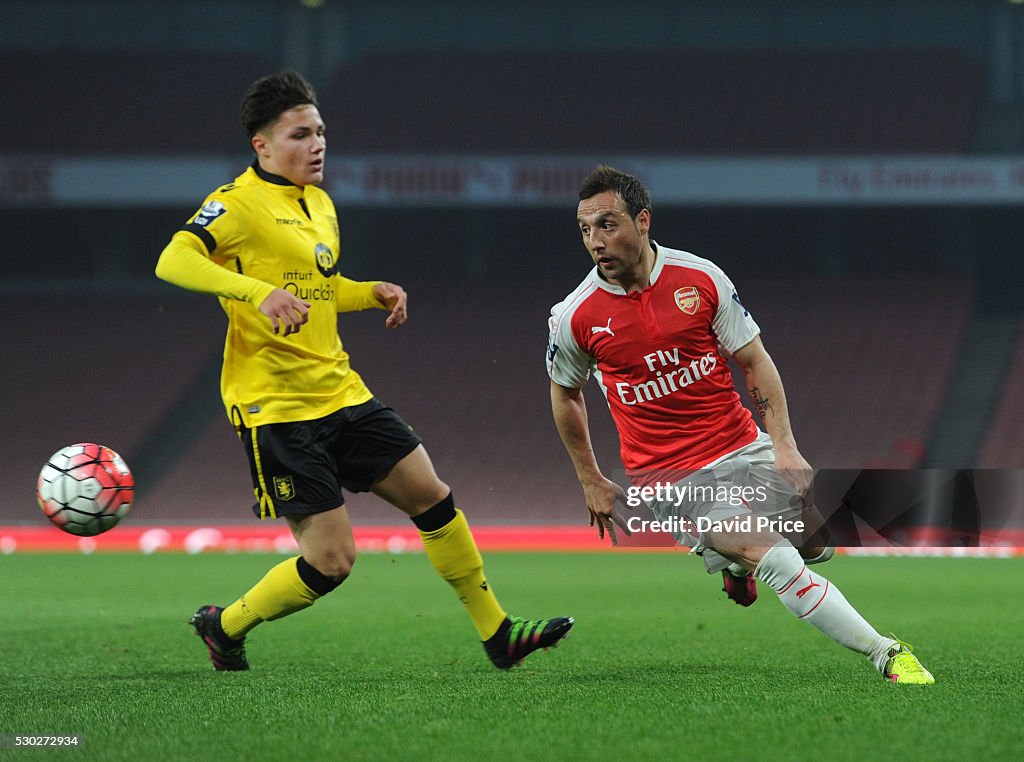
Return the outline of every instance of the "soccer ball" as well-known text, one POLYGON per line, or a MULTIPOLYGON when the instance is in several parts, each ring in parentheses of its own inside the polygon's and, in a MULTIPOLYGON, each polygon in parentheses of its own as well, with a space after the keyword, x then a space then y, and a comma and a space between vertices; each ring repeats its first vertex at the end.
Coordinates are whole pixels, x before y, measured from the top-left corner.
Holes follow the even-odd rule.
POLYGON ((95 443, 79 443, 62 448, 51 456, 39 475, 37 483, 37 500, 43 512, 53 524, 64 531, 77 536, 94 536, 113 528, 131 509, 134 492, 134 479, 124 460, 110 448, 95 443))

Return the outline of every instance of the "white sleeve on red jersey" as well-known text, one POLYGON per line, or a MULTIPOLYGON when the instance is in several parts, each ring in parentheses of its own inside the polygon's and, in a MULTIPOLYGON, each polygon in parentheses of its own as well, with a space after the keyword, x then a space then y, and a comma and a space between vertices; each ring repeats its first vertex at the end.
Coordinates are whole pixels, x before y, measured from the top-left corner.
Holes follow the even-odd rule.
POLYGON ((546 366, 549 377, 556 383, 567 388, 583 388, 590 376, 593 360, 579 345, 572 332, 571 324, 574 311, 582 301, 577 291, 566 299, 553 307, 548 322, 549 334, 546 358, 546 366))
POLYGON ((730 354, 740 349, 761 333, 759 327, 740 300, 736 288, 726 274, 716 266, 709 272, 717 288, 719 298, 718 308, 712 322, 712 330, 719 341, 730 354))

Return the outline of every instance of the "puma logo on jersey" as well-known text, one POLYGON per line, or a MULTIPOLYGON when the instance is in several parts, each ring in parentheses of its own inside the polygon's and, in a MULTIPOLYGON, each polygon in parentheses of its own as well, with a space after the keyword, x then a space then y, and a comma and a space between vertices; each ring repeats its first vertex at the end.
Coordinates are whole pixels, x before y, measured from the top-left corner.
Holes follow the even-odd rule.
POLYGON ((606 326, 591 326, 592 335, 595 334, 605 332, 612 336, 616 336, 615 335, 610 326, 612 318, 609 316, 606 326))

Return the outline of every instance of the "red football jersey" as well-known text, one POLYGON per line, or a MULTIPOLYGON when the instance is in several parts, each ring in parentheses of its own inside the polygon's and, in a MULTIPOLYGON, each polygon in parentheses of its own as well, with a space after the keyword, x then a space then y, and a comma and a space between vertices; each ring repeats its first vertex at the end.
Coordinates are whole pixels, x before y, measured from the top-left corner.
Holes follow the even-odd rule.
POLYGON ((733 354, 759 335, 759 327, 739 300, 736 290, 724 272, 709 260, 653 244, 657 253, 648 288, 630 294, 600 277, 596 267, 565 300, 553 307, 549 321, 548 372, 552 381, 569 388, 582 388, 592 371, 602 390, 619 433, 622 460, 633 482, 648 483, 700 468, 755 440, 759 429, 734 388, 733 377, 719 346, 733 354))

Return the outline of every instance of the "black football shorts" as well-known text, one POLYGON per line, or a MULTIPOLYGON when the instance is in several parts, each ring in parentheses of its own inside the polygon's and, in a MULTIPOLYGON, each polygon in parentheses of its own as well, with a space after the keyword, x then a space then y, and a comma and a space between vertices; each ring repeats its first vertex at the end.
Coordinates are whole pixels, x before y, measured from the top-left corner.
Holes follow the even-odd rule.
POLYGON ((394 410, 375 398, 365 403, 344 408, 316 420, 269 424, 252 428, 240 428, 240 436, 247 453, 257 502, 252 511, 261 519, 285 516, 300 517, 333 509, 343 504, 342 488, 352 492, 368 492, 373 484, 385 477, 395 465, 423 441, 394 410))

